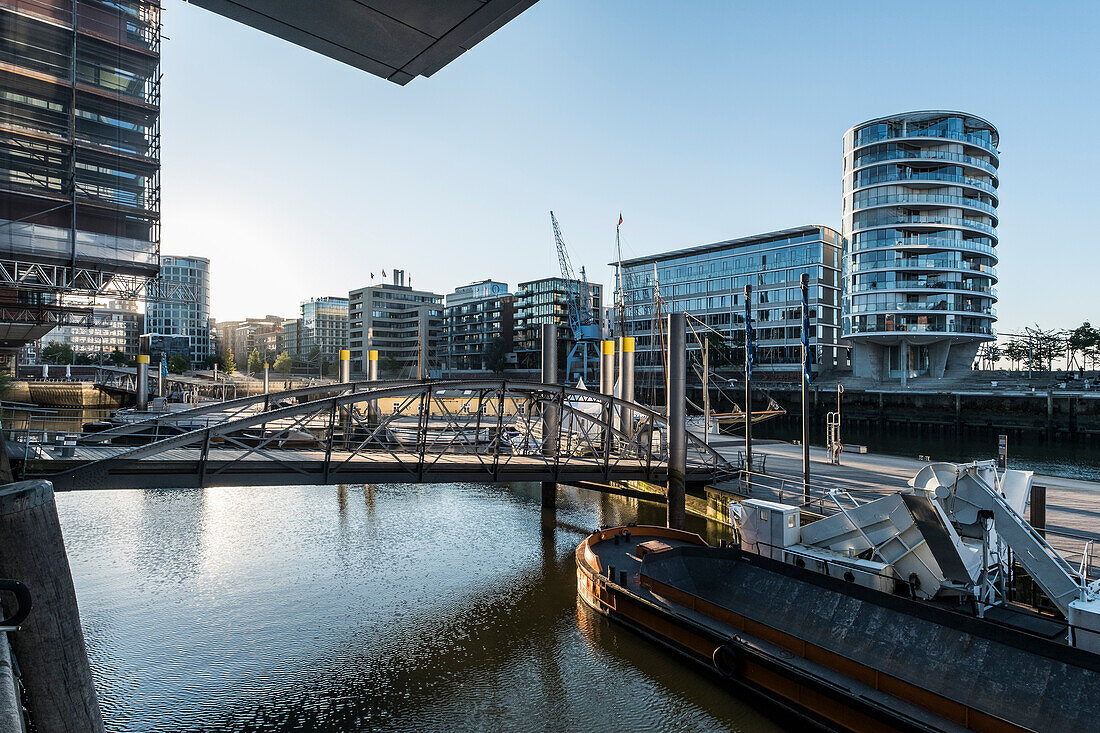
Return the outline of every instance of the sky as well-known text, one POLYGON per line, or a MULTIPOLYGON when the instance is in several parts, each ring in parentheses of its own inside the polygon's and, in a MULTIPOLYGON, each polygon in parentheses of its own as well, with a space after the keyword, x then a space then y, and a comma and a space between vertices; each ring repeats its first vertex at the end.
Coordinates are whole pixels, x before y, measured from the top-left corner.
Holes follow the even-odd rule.
POLYGON ((989 119, 1001 132, 999 331, 1008 332, 1034 324, 1057 329, 1100 319, 1093 221, 1100 150, 1093 138, 1100 114, 1097 73, 1100 68, 1100 2, 776 2, 608 0, 542 0, 436 74, 399 86, 178 0, 165 1, 162 65, 162 252, 211 258, 213 316, 221 321, 270 314, 294 317, 302 299, 343 294, 399 267, 416 287, 442 293, 486 277, 515 284, 559 273, 548 213, 556 211, 576 269, 610 286, 619 212, 625 258, 812 223, 841 228, 842 133, 865 119, 915 109, 958 109, 989 119))

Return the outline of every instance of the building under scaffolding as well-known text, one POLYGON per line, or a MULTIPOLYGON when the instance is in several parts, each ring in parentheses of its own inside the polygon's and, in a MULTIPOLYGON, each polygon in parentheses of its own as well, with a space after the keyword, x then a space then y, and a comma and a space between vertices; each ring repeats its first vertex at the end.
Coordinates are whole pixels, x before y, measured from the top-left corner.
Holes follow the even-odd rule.
POLYGON ((0 0, 0 349, 10 353, 58 325, 92 323, 92 310, 66 308, 66 295, 142 298, 169 295, 154 292, 159 268, 159 139, 161 9, 159 0, 0 0))

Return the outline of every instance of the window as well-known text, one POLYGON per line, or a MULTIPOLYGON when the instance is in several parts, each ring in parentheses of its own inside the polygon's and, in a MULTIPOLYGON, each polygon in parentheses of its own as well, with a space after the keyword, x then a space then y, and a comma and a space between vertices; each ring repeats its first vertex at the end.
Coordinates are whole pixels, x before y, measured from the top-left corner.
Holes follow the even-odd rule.
POLYGON ((787 528, 795 528, 795 521, 796 517, 792 512, 787 518, 787 528))
POLYGON ((769 511, 765 509, 761 509, 759 515, 761 521, 768 521, 769 517, 769 511))

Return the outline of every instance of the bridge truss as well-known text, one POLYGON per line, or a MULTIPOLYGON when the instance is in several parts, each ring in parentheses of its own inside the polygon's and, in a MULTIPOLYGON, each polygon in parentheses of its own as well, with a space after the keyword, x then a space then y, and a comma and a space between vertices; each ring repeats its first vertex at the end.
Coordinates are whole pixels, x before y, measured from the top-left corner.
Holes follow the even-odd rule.
MULTIPOLYGON (((320 386, 250 397, 165 415, 82 438, 71 456, 61 456, 60 449, 40 448, 36 458, 27 458, 23 475, 52 480, 56 489, 177 487, 402 482, 610 481, 635 480, 664 483, 668 476, 669 445, 667 420, 651 408, 578 388, 529 382, 458 380, 453 381, 363 382, 320 386)), ((715 481, 735 473, 733 466, 702 441, 687 434, 687 481, 715 481)))

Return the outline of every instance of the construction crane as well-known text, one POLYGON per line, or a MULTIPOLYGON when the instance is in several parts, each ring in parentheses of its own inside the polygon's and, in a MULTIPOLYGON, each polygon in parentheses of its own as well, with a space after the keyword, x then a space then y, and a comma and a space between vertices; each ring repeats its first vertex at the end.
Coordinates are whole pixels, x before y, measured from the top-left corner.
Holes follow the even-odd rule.
POLYGON ((568 380, 576 376, 572 365, 579 360, 581 367, 580 374, 586 382, 589 377, 589 359, 593 359, 595 364, 599 363, 600 355, 598 343, 600 339, 600 318, 593 312, 590 287, 582 266, 579 280, 574 274, 565 243, 556 217, 551 210, 551 220, 561 273, 566 288, 569 323, 573 339, 573 344, 567 356, 566 365, 566 376, 568 380))

